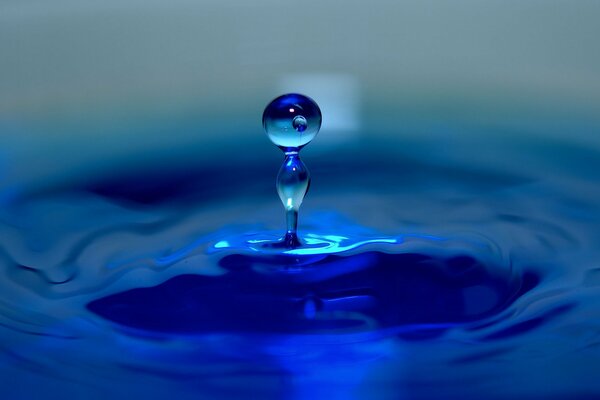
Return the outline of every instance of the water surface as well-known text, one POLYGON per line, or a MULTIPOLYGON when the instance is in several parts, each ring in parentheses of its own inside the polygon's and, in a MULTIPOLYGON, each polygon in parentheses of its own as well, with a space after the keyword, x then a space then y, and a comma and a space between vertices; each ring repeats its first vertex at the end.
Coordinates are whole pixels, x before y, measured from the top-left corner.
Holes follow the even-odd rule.
POLYGON ((342 149, 334 155, 307 157, 314 182, 302 208, 299 232, 307 246, 295 250, 265 249, 263 243, 278 239, 284 230, 284 216, 272 183, 278 166, 263 161, 261 153, 209 164, 190 157, 156 159, 99 173, 68 174, 63 181, 25 187, 16 194, 5 196, 0 211, 0 260, 2 271, 0 298, 0 375, 7 398, 212 398, 243 397, 304 398, 510 398, 595 398, 600 395, 597 370, 600 366, 600 306, 599 221, 598 152, 578 146, 522 140, 515 159, 529 163, 491 162, 486 169, 466 161, 452 164, 416 145, 413 152, 390 150, 389 143, 375 143, 359 149, 342 149))

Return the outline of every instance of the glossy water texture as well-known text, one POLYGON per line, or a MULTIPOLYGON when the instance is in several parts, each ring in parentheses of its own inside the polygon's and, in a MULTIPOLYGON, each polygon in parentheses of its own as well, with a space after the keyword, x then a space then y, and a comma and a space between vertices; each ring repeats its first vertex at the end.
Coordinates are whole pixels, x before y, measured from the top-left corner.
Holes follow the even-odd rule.
POLYGON ((209 167, 194 163, 195 158, 171 160, 163 165, 152 159, 139 168, 98 176, 85 176, 51 187, 28 187, 18 195, 4 196, 0 211, 1 278, 0 303, 0 379, 4 398, 159 399, 262 398, 478 399, 531 398, 536 399, 597 398, 600 394, 600 216, 599 159, 592 149, 548 145, 527 150, 530 168, 520 171, 439 165, 430 157, 412 159, 384 153, 395 146, 384 144, 311 160, 316 185, 299 230, 306 246, 288 249, 264 247, 280 237, 280 217, 268 173, 273 166, 260 164, 261 154, 238 165, 229 162, 209 167), (561 154, 561 165, 555 166, 556 154, 561 154))
POLYGON ((312 141, 320 130, 322 119, 320 108, 315 101, 305 95, 294 93, 289 93, 278 97, 272 100, 265 108, 262 119, 264 128, 270 140, 284 151, 291 150, 297 151, 312 141))
POLYGON ((316 136, 319 131, 322 120, 321 112, 317 104, 309 97, 299 94, 292 93, 279 96, 268 104, 263 113, 263 126, 270 140, 284 152, 285 158, 277 176, 276 185, 278 194, 286 211, 286 234, 282 239, 272 243, 267 243, 266 246, 271 246, 289 248, 295 248, 301 246, 301 241, 298 237, 297 233, 299 209, 310 186, 310 174, 307 168, 300 158, 299 151, 316 136))

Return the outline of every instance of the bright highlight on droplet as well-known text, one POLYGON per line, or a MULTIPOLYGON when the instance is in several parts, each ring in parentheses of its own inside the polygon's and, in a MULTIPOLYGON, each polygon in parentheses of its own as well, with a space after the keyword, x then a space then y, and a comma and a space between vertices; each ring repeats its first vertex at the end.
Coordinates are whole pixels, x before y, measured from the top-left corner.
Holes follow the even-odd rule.
POLYGON ((310 175, 306 167, 299 157, 299 151, 316 136, 320 128, 322 119, 321 112, 317 104, 310 98, 300 94, 291 93, 280 96, 269 103, 263 112, 263 126, 270 140, 285 153, 285 159, 278 173, 276 184, 279 196, 286 210, 287 232, 281 243, 286 247, 291 248, 299 247, 300 243, 297 234, 298 210, 308 190, 310 182, 310 175))

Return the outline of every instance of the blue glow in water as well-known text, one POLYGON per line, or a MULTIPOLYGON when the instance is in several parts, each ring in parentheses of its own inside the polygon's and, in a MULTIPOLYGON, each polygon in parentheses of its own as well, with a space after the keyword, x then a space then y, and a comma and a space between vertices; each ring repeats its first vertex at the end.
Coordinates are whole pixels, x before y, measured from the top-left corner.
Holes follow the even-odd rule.
POLYGON ((317 104, 310 98, 300 94, 285 94, 275 99, 268 104, 263 113, 263 126, 270 140, 284 152, 285 159, 278 173, 276 184, 278 193, 286 212, 286 220, 287 230, 285 236, 278 245, 290 248, 301 246, 297 234, 298 214, 300 206, 310 186, 310 173, 299 156, 300 149, 309 143, 317 134, 320 128, 322 119, 321 112, 317 104))
MULTIPOLYGON (((136 172, 83 177, 52 189, 32 187, 0 205, 0 377, 6 399, 152 399, 245 398, 250 393, 260 398, 479 399, 599 399, 600 333, 600 248, 599 168, 581 175, 598 153, 576 152, 560 168, 563 175, 548 174, 545 164, 519 172, 477 168, 473 165, 449 167, 431 156, 429 144, 406 160, 395 153, 404 143, 375 144, 371 137, 357 156, 351 149, 336 149, 336 160, 320 156, 309 164, 320 175, 310 203, 303 206, 303 245, 295 248, 264 246, 279 239, 280 214, 272 210, 269 175, 268 147, 258 143, 240 168, 228 158, 212 165, 199 164, 196 151, 187 159, 171 158, 163 166, 154 158, 136 172)), ((538 160, 555 163, 543 153, 538 160)))

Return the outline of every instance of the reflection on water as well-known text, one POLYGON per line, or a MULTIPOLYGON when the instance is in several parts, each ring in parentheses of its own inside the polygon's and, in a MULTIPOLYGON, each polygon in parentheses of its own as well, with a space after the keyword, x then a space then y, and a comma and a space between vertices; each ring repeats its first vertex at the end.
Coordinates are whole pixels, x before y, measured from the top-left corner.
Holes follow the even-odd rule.
POLYGON ((597 375, 600 359, 598 240, 600 236, 597 173, 565 170, 558 178, 538 179, 542 166, 536 174, 435 167, 435 163, 378 158, 365 150, 364 157, 340 154, 345 164, 330 159, 310 161, 315 181, 299 230, 308 247, 292 250, 263 248, 262 244, 281 235, 281 210, 271 182, 272 167, 252 162, 240 168, 234 164, 196 167, 185 159, 159 170, 150 166, 135 172, 83 179, 52 188, 32 188, 0 207, 1 280, 0 305, 0 372, 8 398, 103 398, 109 397, 184 398, 262 397, 457 398, 592 398, 600 394, 597 375))

